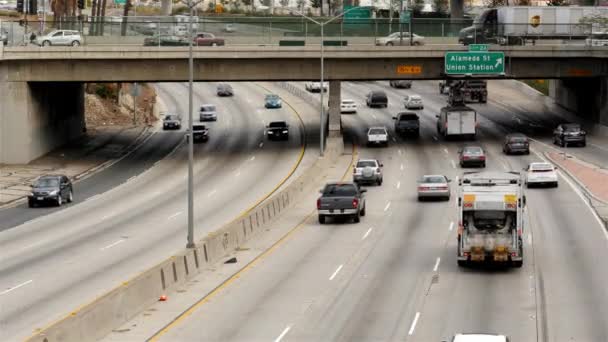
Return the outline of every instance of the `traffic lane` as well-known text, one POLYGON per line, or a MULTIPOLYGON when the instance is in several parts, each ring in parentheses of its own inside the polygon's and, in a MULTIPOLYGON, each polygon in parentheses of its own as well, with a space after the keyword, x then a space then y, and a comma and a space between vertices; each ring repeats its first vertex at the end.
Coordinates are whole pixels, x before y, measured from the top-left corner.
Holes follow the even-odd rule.
MULTIPOLYGON (((39 300, 27 301, 18 305, 11 317, 37 315, 43 320, 45 313, 33 312, 37 304, 44 303, 44 307, 60 307, 51 313, 45 312, 49 317, 55 312, 70 309, 86 300, 76 296, 65 299, 60 294, 70 288, 74 289, 74 283, 79 283, 79 293, 92 293, 96 295, 100 292, 100 286, 95 284, 104 284, 109 287, 125 279, 132 274, 135 267, 147 268, 171 253, 177 248, 183 246, 183 237, 176 231, 185 231, 181 224, 177 224, 174 228, 168 229, 159 225, 171 225, 175 221, 184 220, 185 210, 174 204, 178 201, 180 196, 171 197, 170 192, 157 188, 164 196, 160 197, 161 202, 156 205, 141 205, 148 209, 139 215, 136 209, 130 207, 127 217, 135 217, 131 220, 118 217, 107 223, 111 227, 118 227, 114 235, 85 240, 98 242, 98 246, 90 246, 92 251, 99 249, 98 255, 90 256, 87 260, 89 264, 95 264, 104 270, 113 269, 112 275, 108 275, 98 269, 92 269, 80 270, 76 276, 65 276, 65 282, 57 284, 45 293, 38 296, 39 300), (101 251, 112 248, 112 257, 103 256, 101 251), (118 244, 113 244, 119 241, 124 241, 118 244), (122 223, 117 226, 116 221, 122 223), (153 249, 150 245, 157 246, 153 249), (125 252, 126 245, 129 249, 125 252), (142 234, 143 229, 147 230, 142 234), (125 236, 129 238, 120 238, 125 236)), ((260 196, 257 192, 251 191, 249 195, 258 197, 239 196, 241 201, 226 197, 225 193, 211 194, 209 187, 200 190, 200 198, 208 198, 215 195, 212 202, 200 208, 201 215, 207 218, 197 220, 196 231, 197 236, 202 236, 212 229, 228 221, 260 196), (209 216, 218 218, 209 220, 209 216), (240 211, 228 210, 234 208, 240 211)), ((270 163, 265 161, 264 156, 259 156, 258 164, 271 165, 262 171, 250 170, 249 166, 241 171, 245 174, 241 178, 257 185, 260 191, 273 186, 276 182, 276 177, 268 169, 272 168, 276 172, 282 172, 280 165, 274 160, 270 163), (246 178, 246 174, 254 178, 246 178)), ((222 187, 221 179, 225 182, 235 182, 221 175, 217 179, 201 177, 212 183, 222 187)), ((71 249, 71 262, 87 255, 87 245, 82 252, 78 253, 71 249)), ((48 267, 40 265, 41 272, 46 269, 48 274, 48 267)), ((17 274, 11 273, 14 279, 22 278, 17 274)), ((58 276, 54 274, 47 281, 51 281, 58 276)), ((245 128, 253 124, 249 122, 244 123, 245 128)), ((230 164, 223 163, 225 167, 230 167, 230 164)), ((184 158, 181 152, 182 167, 184 158)), ((237 161, 234 169, 240 165, 237 161)), ((11 321, 11 325, 20 323, 11 321)), ((281 159, 288 160, 284 155, 281 159)), ((256 144, 252 149, 258 149, 256 144)), ((228 185, 223 187, 230 190, 228 185)), ((225 170, 218 170, 223 174, 225 170)), ((240 182, 236 181, 237 187, 240 182)), ((182 188, 181 193, 186 191, 182 188)))
MULTIPOLYGON (((230 285, 228 289, 213 300, 208 302, 161 338, 165 340, 189 340, 198 339, 221 340, 266 339, 275 338, 292 322, 314 305, 342 275, 342 270, 347 268, 353 258, 358 259, 362 244, 368 243, 384 231, 382 220, 393 210, 385 201, 400 192, 396 182, 406 173, 399 167, 400 161, 387 157, 388 149, 361 149, 360 157, 372 157, 387 160, 385 167, 385 179, 391 179, 379 187, 368 187, 367 200, 367 214, 359 224, 342 223, 316 224, 316 214, 298 234, 272 255, 230 285), (235 317, 240 321, 237 328, 232 324, 235 317), (204 324, 208 328, 201 332, 200 324, 204 324), (368 227, 370 220, 374 226, 368 227)), ((294 338, 289 334, 288 339, 294 338)))

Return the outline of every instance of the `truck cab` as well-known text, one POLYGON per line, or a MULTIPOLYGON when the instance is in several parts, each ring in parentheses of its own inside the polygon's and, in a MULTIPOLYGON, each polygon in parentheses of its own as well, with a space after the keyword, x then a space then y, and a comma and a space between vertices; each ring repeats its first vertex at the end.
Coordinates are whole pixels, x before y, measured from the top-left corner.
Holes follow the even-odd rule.
POLYGON ((523 183, 521 175, 517 172, 469 172, 464 174, 459 183, 458 202, 458 236, 457 261, 459 266, 466 266, 485 262, 520 268, 523 264, 523 246, 522 237, 524 230, 524 211, 526 204, 526 198, 523 191, 523 183))

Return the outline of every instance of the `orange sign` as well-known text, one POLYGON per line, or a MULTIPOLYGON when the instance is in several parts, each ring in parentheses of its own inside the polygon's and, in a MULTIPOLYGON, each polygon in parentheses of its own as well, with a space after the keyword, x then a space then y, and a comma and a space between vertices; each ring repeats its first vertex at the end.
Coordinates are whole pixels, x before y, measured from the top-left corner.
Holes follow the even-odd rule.
POLYGON ((410 74, 415 74, 417 75, 422 73, 422 66, 418 65, 398 65, 397 68, 397 74, 407 74, 412 75, 410 74))

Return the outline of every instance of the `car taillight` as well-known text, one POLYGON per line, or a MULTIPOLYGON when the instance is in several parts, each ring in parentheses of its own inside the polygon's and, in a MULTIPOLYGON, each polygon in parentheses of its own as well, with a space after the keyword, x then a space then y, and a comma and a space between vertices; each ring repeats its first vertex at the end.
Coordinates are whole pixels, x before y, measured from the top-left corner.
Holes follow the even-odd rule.
POLYGON ((354 198, 352 202, 353 208, 357 208, 358 207, 358 203, 359 203, 358 199, 354 198))
POLYGON ((485 160, 486 157, 482 155, 482 156, 479 157, 480 160, 485 160))
POLYGON ((319 199, 321 198, 317 199, 317 209, 320 209, 321 207, 321 199, 319 199))
POLYGON ((430 189, 428 187, 424 186, 419 186, 418 189, 422 191, 430 189))
POLYGON ((464 160, 468 160, 470 157, 467 155, 463 155, 462 158, 464 160))
POLYGON ((448 128, 448 124, 447 121, 444 125, 444 128, 447 129, 448 128))

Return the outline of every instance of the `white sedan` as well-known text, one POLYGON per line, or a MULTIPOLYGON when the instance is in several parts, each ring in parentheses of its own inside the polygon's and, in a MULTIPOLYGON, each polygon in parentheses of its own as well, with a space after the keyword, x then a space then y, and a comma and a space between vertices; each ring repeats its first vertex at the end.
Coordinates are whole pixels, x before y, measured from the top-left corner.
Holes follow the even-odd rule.
POLYGON ((388 133, 385 127, 370 127, 367 134, 367 140, 368 138, 367 144, 368 146, 373 145, 389 146, 388 145, 388 133))
POLYGON ((421 96, 419 95, 405 95, 403 102, 404 102, 404 107, 407 109, 423 109, 424 107, 421 96))
POLYGON ((354 100, 348 99, 343 99, 341 102, 340 109, 341 113, 356 113, 357 111, 357 105, 354 100))
POLYGON ((533 162, 535 163, 530 163, 528 167, 524 169, 526 172, 526 183, 528 188, 535 186, 539 186, 548 185, 554 187, 558 187, 558 176, 556 171, 556 167, 549 163, 543 162, 533 162))

